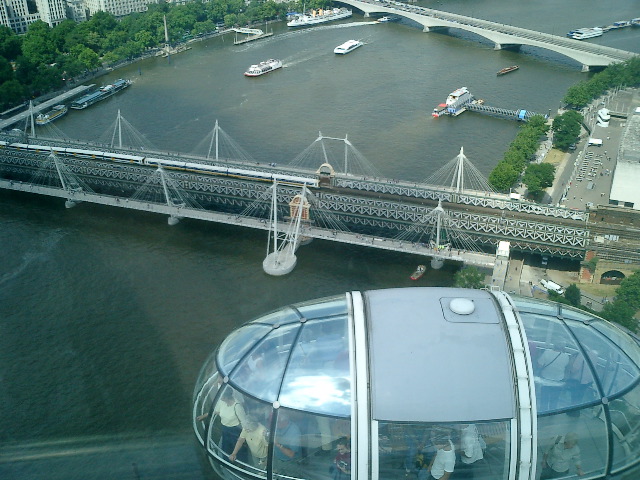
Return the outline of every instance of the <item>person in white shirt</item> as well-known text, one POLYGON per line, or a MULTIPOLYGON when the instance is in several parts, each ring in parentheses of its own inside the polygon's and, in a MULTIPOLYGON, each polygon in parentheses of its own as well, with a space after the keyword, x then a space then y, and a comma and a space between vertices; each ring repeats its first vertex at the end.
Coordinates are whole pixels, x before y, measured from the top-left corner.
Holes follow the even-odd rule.
POLYGON ((453 444, 447 435, 434 438, 433 443, 437 450, 436 454, 432 460, 427 470, 430 472, 430 479, 441 480, 448 480, 455 467, 455 449, 453 444))
POLYGON ((461 440, 460 463, 456 474, 456 478, 461 478, 474 479, 474 471, 473 464, 478 461, 484 458, 484 449, 486 445, 479 433, 475 424, 467 424, 461 431, 461 440))
POLYGON ((568 476, 572 466, 575 466, 576 472, 578 476, 584 475, 581 465, 581 458, 580 449, 577 444, 578 438, 575 433, 571 432, 563 436, 556 437, 555 442, 543 456, 542 469, 540 480, 545 480, 568 476))

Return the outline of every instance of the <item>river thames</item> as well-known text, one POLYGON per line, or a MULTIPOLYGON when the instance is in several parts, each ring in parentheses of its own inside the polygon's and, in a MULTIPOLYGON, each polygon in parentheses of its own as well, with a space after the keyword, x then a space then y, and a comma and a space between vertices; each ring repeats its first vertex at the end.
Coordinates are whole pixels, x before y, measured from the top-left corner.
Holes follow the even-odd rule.
MULTIPOLYGON (((288 303, 355 290, 408 286, 451 285, 454 266, 431 270, 417 283, 408 278, 421 258, 315 241, 298 249, 298 266, 285 278, 268 277, 260 267, 267 250, 266 233, 191 221, 169 227, 165 217, 83 204, 68 210, 60 200, 2 191, 0 195, 2 266, 0 277, 0 479, 139 478, 214 478, 195 452, 190 417, 192 389, 201 364, 230 331, 255 316, 288 303)), ((268 25, 274 36, 234 47, 232 34, 193 44, 192 50, 169 58, 152 58, 110 73, 99 82, 131 77, 134 86, 86 110, 72 111, 54 125, 71 138, 109 141, 118 109, 149 143, 159 150, 202 153, 215 121, 256 161, 286 164, 296 159, 322 133, 333 138, 347 137, 369 163, 386 177, 420 182, 461 150, 487 176, 517 133, 518 123, 467 113, 457 118, 431 118, 430 113, 453 89, 464 86, 490 106, 555 113, 568 87, 587 77, 576 63, 546 51, 524 48, 522 53, 493 50, 493 45, 475 35, 426 33, 406 23, 377 24, 355 12, 354 17, 341 23, 291 31, 282 23, 268 25), (282 58, 285 68, 259 78, 244 78, 247 66, 269 58, 282 58), (335 56, 332 48, 351 38, 364 40, 365 45, 347 56, 335 56), (518 63, 519 71, 497 78, 497 70, 518 63)), ((418 2, 425 6, 560 35, 572 29, 607 24, 640 16, 636 3, 623 0, 542 0, 524 3, 503 0, 418 2)), ((609 32, 589 42, 640 52, 640 27, 609 32)))

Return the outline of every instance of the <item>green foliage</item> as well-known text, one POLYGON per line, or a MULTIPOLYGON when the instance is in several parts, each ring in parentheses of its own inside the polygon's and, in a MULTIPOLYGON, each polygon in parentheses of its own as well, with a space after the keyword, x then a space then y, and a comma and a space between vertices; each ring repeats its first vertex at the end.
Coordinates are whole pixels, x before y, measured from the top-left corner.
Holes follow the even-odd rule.
POLYGON ((3 25, 0 25, 0 55, 10 61, 15 59, 21 54, 21 38, 17 35, 9 28, 3 25))
POLYGON ((636 86, 640 85, 640 58, 635 57, 624 62, 610 65, 604 70, 593 75, 591 79, 579 83, 569 88, 564 98, 564 102, 571 108, 582 108, 589 104, 592 100, 601 96, 608 90, 612 88, 624 86, 636 86))
POLYGON ((630 307, 635 311, 640 310, 640 271, 637 271, 632 275, 624 279, 616 290, 616 302, 621 301, 630 307))
POLYGON ((569 110, 560 115, 555 118, 552 125, 552 129, 554 133, 554 146, 560 150, 567 151, 570 145, 577 142, 580 132, 583 119, 581 114, 573 110, 569 110))
POLYGON ((5 57, 0 56, 0 85, 6 82, 14 79, 13 69, 9 61, 5 57))
POLYGON ((637 320, 634 318, 635 310, 630 306, 622 302, 617 301, 605 304, 604 308, 601 315, 606 319, 619 324, 633 332, 637 332, 638 324, 637 320))
POLYGON ((602 317, 619 324, 634 332, 638 331, 638 321, 633 317, 639 309, 640 311, 640 270, 632 275, 624 279, 616 290, 616 297, 614 301, 606 304, 602 313, 602 317))
POLYGON ((489 176, 489 183, 496 189, 500 191, 506 191, 514 185, 528 162, 534 155, 538 147, 540 138, 545 135, 549 128, 544 117, 540 116, 535 116, 530 119, 528 123, 524 124, 520 129, 516 137, 505 154, 502 161, 496 166, 489 176))
POLYGON ((23 38, 22 47, 22 54, 31 62, 40 65, 44 64, 48 65, 55 62, 57 51, 51 35, 51 29, 45 22, 38 20, 30 25, 28 31, 23 38))
POLYGON ((547 290, 548 298, 550 300, 559 303, 570 305, 571 303, 565 296, 561 295, 556 292, 552 290, 547 290))
POLYGON ((581 303, 581 292, 577 285, 573 283, 566 288, 564 295, 571 305, 578 307, 581 303))
MULTIPOLYGON (((103 62, 107 64, 139 56, 149 49, 165 44, 164 18, 166 14, 169 43, 182 41, 191 35, 215 32, 217 23, 224 21, 226 26, 262 23, 269 19, 284 18, 289 5, 285 3, 276 3, 272 0, 262 1, 255 0, 246 5, 244 0, 215 0, 207 3, 197 0, 184 5, 174 5, 166 3, 150 4, 147 12, 131 14, 119 20, 109 13, 99 11, 89 21, 78 24, 67 19, 52 29, 42 21, 34 22, 25 36, 20 37, 7 27, 0 26, 0 87, 10 81, 14 82, 2 88, 1 104, 10 107, 22 101, 24 96, 34 96, 61 87, 64 80, 99 68, 103 62), (4 59, 16 62, 16 72, 9 74, 4 59)), ((326 6, 326 2, 318 2, 317 6, 326 6)))
POLYGON ((469 266, 470 267, 464 267, 456 272, 454 275, 454 287, 479 289, 484 287, 484 276, 477 268, 469 266))
POLYGON ((598 258, 594 256, 591 260, 583 262, 583 266, 588 269, 591 273, 595 273, 598 261, 598 258))
POLYGON ((4 111, 6 109, 12 106, 20 103, 24 101, 25 94, 24 89, 18 80, 14 79, 5 82, 0 85, 0 110, 4 111))
POLYGON ((540 193, 546 188, 552 186, 555 174, 555 166, 547 163, 542 163, 540 164, 531 164, 527 166, 525 173, 523 177, 523 182, 526 184, 531 195, 536 195, 540 193))
POLYGON ((489 183, 496 189, 502 191, 508 190, 517 180, 519 176, 519 170, 517 170, 508 162, 503 160, 493 169, 488 178, 489 183))

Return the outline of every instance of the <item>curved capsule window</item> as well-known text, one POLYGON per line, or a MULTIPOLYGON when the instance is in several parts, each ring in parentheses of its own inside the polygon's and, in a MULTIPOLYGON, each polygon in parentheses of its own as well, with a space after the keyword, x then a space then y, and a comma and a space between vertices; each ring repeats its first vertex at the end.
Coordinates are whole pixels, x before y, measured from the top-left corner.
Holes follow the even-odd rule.
POLYGON ((410 288, 359 292, 287 306, 256 319, 231 332, 202 368, 194 390, 193 428, 217 475, 225 479, 395 480, 399 478, 422 480, 445 477, 485 480, 556 478, 625 479, 640 476, 640 344, 637 337, 589 313, 551 302, 493 292, 447 288, 410 288))

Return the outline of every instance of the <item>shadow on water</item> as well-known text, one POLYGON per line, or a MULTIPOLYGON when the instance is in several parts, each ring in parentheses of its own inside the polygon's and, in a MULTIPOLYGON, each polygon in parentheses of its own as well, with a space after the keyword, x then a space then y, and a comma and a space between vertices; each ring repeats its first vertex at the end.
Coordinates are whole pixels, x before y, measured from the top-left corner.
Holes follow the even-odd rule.
MULTIPOLYGON (((13 215, 24 215, 32 225, 20 244, 11 244, 11 234, 6 232, 1 238, 2 250, 13 258, 22 258, 9 276, 5 274, 0 292, 0 317, 5 318, 0 343, 3 388, 0 394, 3 407, 0 413, 0 422, 3 426, 0 437, 3 442, 37 441, 97 434, 114 435, 124 432, 184 431, 188 429, 188 407, 191 391, 184 386, 171 349, 153 317, 139 297, 140 286, 135 275, 121 275, 116 262, 110 262, 111 253, 100 248, 98 228, 92 230, 90 222, 103 223, 103 228, 109 228, 102 218, 72 215, 48 199, 25 196, 19 205, 13 204, 13 215), (41 234, 45 231, 63 232, 51 242, 41 234)), ((1 202, 7 204, 9 194, 3 193, 1 202)))

